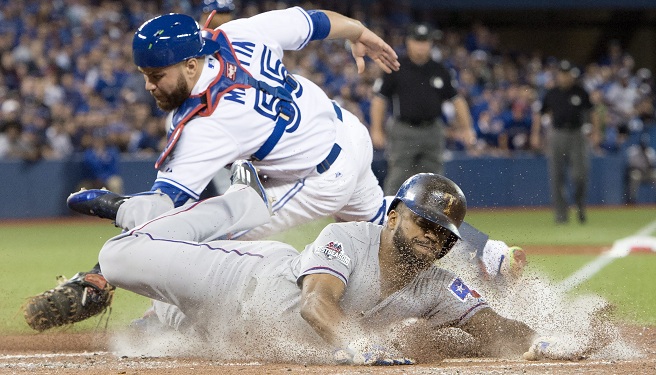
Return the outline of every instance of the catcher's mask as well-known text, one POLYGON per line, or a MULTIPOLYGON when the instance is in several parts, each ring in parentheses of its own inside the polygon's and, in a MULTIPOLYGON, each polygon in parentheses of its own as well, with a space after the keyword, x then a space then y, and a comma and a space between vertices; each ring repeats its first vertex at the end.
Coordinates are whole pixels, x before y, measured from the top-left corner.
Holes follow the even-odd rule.
POLYGON ((388 212, 394 209, 402 201, 413 213, 442 227, 450 233, 449 238, 438 255, 438 259, 446 255, 461 237, 458 229, 464 220, 467 208, 466 199, 461 189, 451 180, 441 175, 429 173, 420 173, 411 177, 403 183, 390 205, 388 212))
POLYGON ((220 49, 219 44, 211 39, 202 38, 200 25, 192 17, 182 14, 170 13, 153 18, 141 25, 134 35, 133 40, 133 61, 140 68, 159 68, 176 64, 191 58, 213 54, 220 49))

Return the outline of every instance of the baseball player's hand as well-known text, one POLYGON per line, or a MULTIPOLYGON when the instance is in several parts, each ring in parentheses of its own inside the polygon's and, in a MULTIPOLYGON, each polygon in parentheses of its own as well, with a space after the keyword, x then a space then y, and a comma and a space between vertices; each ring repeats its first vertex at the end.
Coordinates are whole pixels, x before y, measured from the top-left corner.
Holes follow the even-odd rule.
POLYGON ((545 359, 560 360, 573 360, 581 357, 582 351, 580 345, 577 344, 577 340, 573 337, 553 336, 542 336, 535 340, 527 352, 523 354, 523 359, 533 361, 545 359))
POLYGON ((364 56, 369 56, 382 69, 387 73, 398 70, 400 66, 398 60, 398 56, 391 46, 366 27, 360 36, 357 40, 351 42, 351 51, 356 63, 358 69, 358 73, 363 73, 365 69, 365 65, 364 56))
POLYGON ((361 365, 385 366, 396 365, 411 365, 416 362, 409 358, 404 357, 395 351, 390 350, 382 346, 373 344, 368 339, 362 339, 351 342, 345 349, 338 349, 333 354, 334 359, 338 364, 361 365))

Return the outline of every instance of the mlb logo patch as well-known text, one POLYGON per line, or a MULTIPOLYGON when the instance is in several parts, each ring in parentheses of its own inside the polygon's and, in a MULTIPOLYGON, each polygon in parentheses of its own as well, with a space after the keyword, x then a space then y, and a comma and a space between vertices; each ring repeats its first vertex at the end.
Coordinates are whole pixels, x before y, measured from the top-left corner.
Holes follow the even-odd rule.
POLYGON ((341 263, 347 266, 350 264, 350 257, 349 257, 343 253, 343 247, 341 243, 332 241, 324 246, 317 248, 315 251, 316 254, 325 256, 327 260, 331 260, 336 259, 341 263))
POLYGON ((234 81, 236 80, 236 75, 237 69, 236 65, 230 63, 226 63, 226 77, 231 80, 234 81))
POLYGON ((448 288, 451 293, 463 302, 467 299, 470 294, 472 298, 478 299, 482 298, 480 294, 474 290, 470 288, 459 278, 455 278, 449 286, 448 288))

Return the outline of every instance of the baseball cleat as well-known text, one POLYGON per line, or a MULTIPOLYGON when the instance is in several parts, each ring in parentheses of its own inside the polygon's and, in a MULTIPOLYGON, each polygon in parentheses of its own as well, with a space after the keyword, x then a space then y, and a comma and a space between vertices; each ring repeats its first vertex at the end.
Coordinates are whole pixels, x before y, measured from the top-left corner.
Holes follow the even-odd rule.
POLYGON ((230 181, 232 185, 238 184, 250 186, 252 188, 258 193, 265 203, 271 215, 272 209, 271 203, 259 178, 256 169, 250 161, 244 160, 237 160, 232 164, 230 181))
POLYGON ((107 219, 116 220, 118 209, 122 203, 131 197, 119 195, 108 190, 102 189, 93 189, 89 190, 83 189, 78 192, 71 194, 67 199, 67 205, 72 210, 83 214, 107 219))

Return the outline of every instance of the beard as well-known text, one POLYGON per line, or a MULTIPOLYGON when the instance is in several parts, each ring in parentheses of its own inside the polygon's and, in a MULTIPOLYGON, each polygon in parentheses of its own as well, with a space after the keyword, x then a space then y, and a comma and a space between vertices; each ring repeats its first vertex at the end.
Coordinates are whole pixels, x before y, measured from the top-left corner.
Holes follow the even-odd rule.
POLYGON ((416 272, 426 269, 432 265, 435 259, 429 260, 425 257, 418 256, 414 251, 415 241, 407 238, 407 237, 400 226, 393 236, 393 244, 398 249, 400 261, 409 271, 416 272))
POLYGON ((153 97, 155 98, 157 106, 161 109, 165 111, 171 111, 181 106, 184 102, 189 96, 191 92, 186 81, 182 75, 180 75, 176 83, 176 86, 173 91, 168 94, 163 94, 155 95, 153 92, 153 97))

